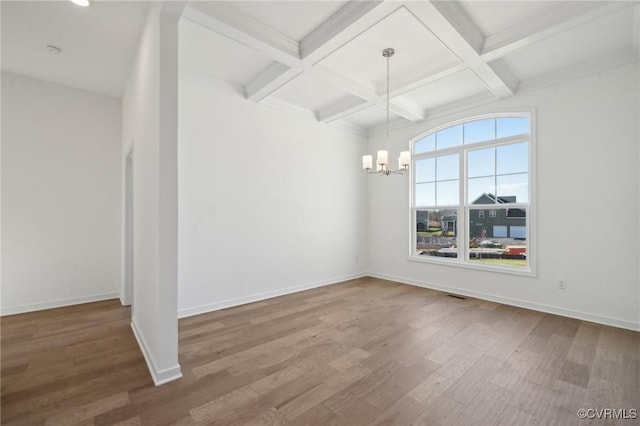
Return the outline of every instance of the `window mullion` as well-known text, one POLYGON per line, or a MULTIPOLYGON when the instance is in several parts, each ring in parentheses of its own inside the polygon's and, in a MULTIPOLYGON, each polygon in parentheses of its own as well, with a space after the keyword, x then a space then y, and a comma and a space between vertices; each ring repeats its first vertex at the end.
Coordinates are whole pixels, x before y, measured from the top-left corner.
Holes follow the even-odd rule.
POLYGON ((462 262, 467 262, 467 254, 468 248, 466 243, 468 232, 467 215, 465 206, 467 201, 467 150, 463 149, 460 153, 459 158, 459 177, 460 175, 459 189, 460 199, 459 197, 458 216, 458 247, 459 247, 458 254, 458 260, 462 262))

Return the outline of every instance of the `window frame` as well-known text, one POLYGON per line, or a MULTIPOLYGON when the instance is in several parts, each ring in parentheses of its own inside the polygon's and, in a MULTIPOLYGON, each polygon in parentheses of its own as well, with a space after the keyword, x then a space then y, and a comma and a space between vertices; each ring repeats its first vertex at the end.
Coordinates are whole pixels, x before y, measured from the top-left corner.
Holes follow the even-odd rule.
POLYGON ((410 188, 409 207, 410 221, 409 261, 412 261, 509 274, 535 277, 537 273, 536 214, 536 118, 534 109, 520 109, 516 111, 500 112, 466 117, 440 125, 411 139, 410 144, 412 159, 409 182, 410 188), (468 175, 467 164, 469 151, 491 147, 496 147, 515 144, 519 142, 528 142, 528 203, 489 204, 473 205, 468 201, 468 175), (488 210, 502 208, 523 208, 526 212, 527 267, 517 267, 485 264, 471 261, 469 255, 469 243, 470 237, 469 220, 470 210, 488 210), (459 204, 454 206, 415 206, 415 162, 421 159, 454 153, 459 153, 459 204), (497 119, 507 117, 529 117, 529 133, 478 142, 463 143, 461 145, 415 154, 416 143, 433 134, 451 127, 474 121, 486 119, 497 119), (417 255, 417 230, 416 211, 435 210, 457 210, 457 238, 458 258, 417 255))

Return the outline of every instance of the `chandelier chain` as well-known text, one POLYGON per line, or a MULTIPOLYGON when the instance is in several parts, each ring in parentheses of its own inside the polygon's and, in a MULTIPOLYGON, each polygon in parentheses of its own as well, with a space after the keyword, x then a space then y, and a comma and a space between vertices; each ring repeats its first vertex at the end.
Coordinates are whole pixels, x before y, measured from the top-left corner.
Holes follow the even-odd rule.
POLYGON ((389 139, 389 120, 390 114, 389 116, 390 99, 389 101, 390 95, 390 58, 391 54, 386 56, 387 66, 386 92, 386 134, 387 150, 391 149, 390 148, 389 139))

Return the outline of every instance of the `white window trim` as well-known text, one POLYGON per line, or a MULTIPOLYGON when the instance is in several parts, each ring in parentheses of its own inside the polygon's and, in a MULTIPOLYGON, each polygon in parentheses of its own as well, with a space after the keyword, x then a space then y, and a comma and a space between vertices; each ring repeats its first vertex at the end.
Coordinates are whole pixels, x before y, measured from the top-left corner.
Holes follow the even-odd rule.
MULTIPOLYGON (((409 177, 410 187, 409 207, 410 221, 409 261, 468 269, 532 277, 537 277, 537 239, 536 222, 537 196, 536 125, 537 121, 534 109, 520 109, 515 111, 502 112, 466 117, 438 126, 411 139, 410 144, 412 156, 412 164, 409 177), (468 223, 464 225, 464 236, 459 231, 456 242, 460 249, 458 258, 453 258, 426 256, 416 254, 416 211, 430 208, 415 207, 413 202, 415 195, 414 175, 416 156, 414 152, 415 143, 428 135, 466 122, 489 118, 510 117, 510 116, 529 115, 529 181, 529 204, 521 205, 527 209, 526 221, 527 233, 526 239, 527 243, 528 262, 526 268, 518 268, 468 262, 466 258, 468 253, 469 229, 468 223)), ((424 153, 428 157, 436 151, 438 156, 456 152, 460 152, 460 192, 464 204, 459 206, 438 206, 437 209, 458 209, 458 217, 468 221, 467 215, 463 214, 465 209, 474 209, 492 207, 497 205, 468 205, 466 189, 467 174, 466 165, 466 147, 477 149, 488 146, 509 145, 523 139, 521 135, 460 146, 424 153)), ((517 203, 508 207, 519 207, 517 203)), ((422 157, 422 153, 417 155, 418 159, 422 157)))

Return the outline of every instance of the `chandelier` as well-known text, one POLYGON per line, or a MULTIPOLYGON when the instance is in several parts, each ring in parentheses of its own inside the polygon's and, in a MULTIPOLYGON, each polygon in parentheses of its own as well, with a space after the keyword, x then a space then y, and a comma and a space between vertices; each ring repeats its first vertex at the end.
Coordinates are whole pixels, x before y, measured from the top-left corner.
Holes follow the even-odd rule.
POLYGON ((387 48, 382 51, 382 56, 386 58, 387 64, 386 95, 386 139, 387 149, 377 151, 376 166, 376 170, 373 170, 373 159, 372 155, 365 155, 362 157, 363 169, 369 174, 389 175, 392 174, 402 174, 408 170, 410 163, 410 151, 402 151, 398 159, 398 170, 393 170, 390 168, 388 159, 389 147, 389 116, 390 112, 389 108, 390 88, 390 81, 389 60, 395 53, 393 48, 387 48))

